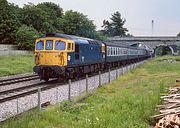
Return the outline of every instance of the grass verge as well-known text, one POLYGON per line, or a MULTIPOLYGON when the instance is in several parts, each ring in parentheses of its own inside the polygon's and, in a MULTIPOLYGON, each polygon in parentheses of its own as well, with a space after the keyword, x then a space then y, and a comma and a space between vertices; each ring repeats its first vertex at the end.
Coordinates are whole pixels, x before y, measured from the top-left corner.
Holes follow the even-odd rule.
MULTIPOLYGON (((159 99, 161 93, 165 93, 166 88, 175 84, 175 80, 180 74, 180 62, 175 62, 171 63, 167 61, 161 61, 160 62, 161 58, 157 58, 148 62, 136 69, 120 77, 116 80, 107 85, 100 88, 95 91, 88 97, 84 100, 79 103, 73 104, 70 102, 65 102, 61 104, 54 106, 48 107, 46 111, 39 112, 35 110, 27 112, 16 118, 8 120, 0 125, 3 128, 67 128, 145 128, 149 127, 155 122, 149 117, 157 113, 155 110, 155 106, 161 102, 159 99)), ((171 59, 176 59, 176 57, 171 57, 171 59)))
POLYGON ((32 55, 18 55, 14 56, 0 56, 0 77, 3 76, 13 75, 18 74, 30 72, 32 72, 32 69, 34 65, 34 56, 32 55))

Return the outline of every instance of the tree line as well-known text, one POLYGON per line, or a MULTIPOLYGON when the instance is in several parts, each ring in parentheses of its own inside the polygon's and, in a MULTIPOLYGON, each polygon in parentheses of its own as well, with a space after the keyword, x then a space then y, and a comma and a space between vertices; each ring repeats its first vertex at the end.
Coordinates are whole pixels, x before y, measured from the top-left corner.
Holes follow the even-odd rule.
POLYGON ((0 5, 1 14, 0 15, 0 43, 7 44, 13 43, 18 45, 19 49, 25 49, 32 50, 34 43, 34 39, 45 33, 50 32, 55 32, 62 33, 84 37, 100 40, 104 40, 108 37, 115 36, 127 36, 127 32, 128 32, 127 28, 123 28, 126 21, 121 15, 118 11, 113 14, 110 20, 103 20, 102 30, 97 31, 96 26, 93 22, 93 20, 89 19, 88 16, 76 11, 71 10, 64 12, 62 8, 58 5, 54 3, 50 2, 45 2, 35 5, 31 3, 26 4, 21 8, 16 5, 12 3, 8 3, 7 0, 0 0, 1 4, 0 5))

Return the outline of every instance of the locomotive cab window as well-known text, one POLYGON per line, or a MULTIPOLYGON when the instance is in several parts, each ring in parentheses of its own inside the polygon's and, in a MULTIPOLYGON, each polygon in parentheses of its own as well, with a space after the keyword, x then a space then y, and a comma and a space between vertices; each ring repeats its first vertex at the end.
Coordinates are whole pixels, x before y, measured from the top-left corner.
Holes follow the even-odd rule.
POLYGON ((47 40, 46 43, 46 50, 53 50, 53 40, 47 40))
POLYGON ((36 50, 43 50, 44 48, 44 41, 40 41, 36 43, 36 50))
POLYGON ((71 43, 68 43, 67 48, 67 50, 71 50, 71 43))
POLYGON ((65 50, 66 46, 65 42, 60 41, 56 41, 55 46, 55 50, 65 50))
POLYGON ((74 44, 72 42, 72 50, 74 50, 74 44))

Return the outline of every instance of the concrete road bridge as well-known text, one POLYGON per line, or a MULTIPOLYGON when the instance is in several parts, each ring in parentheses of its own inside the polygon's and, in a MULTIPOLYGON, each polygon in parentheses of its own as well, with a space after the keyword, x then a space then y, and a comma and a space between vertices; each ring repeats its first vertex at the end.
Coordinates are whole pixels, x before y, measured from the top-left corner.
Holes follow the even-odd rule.
POLYGON ((127 44, 131 45, 132 44, 143 44, 150 48, 152 49, 150 50, 153 50, 160 46, 167 46, 171 49, 172 53, 172 54, 176 54, 180 51, 177 48, 177 44, 180 44, 180 37, 175 37, 175 36, 170 37, 166 36, 150 36, 142 37, 144 36, 138 37, 120 37, 116 36, 118 37, 113 37, 109 38, 109 40, 116 43, 127 44))

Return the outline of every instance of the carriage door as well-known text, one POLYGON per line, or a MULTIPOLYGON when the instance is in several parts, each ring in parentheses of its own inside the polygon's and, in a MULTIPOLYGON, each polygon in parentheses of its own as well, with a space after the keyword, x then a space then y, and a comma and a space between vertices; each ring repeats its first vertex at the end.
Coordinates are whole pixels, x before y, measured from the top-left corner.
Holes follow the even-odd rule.
POLYGON ((75 60, 74 58, 75 64, 78 64, 80 61, 80 53, 79 44, 75 44, 75 58, 74 56, 75 60))

